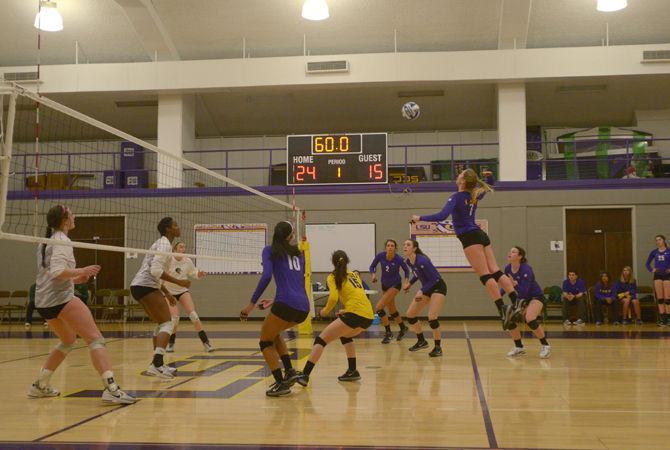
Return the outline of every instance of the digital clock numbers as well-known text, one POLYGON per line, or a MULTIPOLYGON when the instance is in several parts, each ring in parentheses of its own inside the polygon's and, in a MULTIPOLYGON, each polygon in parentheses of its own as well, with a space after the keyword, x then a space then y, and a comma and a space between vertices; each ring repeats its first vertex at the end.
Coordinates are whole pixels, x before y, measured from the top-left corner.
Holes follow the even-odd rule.
POLYGON ((356 134, 335 134, 299 135, 287 136, 287 185, 305 185, 362 184, 388 183, 387 150, 387 133, 358 133, 356 134))

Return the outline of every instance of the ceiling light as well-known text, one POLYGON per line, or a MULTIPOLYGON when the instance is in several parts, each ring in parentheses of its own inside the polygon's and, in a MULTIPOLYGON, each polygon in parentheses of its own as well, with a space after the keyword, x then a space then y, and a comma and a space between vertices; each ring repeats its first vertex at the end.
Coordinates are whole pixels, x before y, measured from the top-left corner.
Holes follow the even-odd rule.
POLYGON ((57 5, 55 2, 45 1, 41 1, 40 4, 39 11, 35 18, 34 27, 44 31, 61 31, 63 28, 63 19, 57 9, 57 5))
POLYGON ((329 11, 328 6, 325 0, 305 0, 302 9, 302 17, 308 20, 317 21, 323 20, 329 18, 329 11))
POLYGON ((603 12, 612 12, 617 11, 623 9, 627 7, 627 0, 597 0, 597 10, 603 12))

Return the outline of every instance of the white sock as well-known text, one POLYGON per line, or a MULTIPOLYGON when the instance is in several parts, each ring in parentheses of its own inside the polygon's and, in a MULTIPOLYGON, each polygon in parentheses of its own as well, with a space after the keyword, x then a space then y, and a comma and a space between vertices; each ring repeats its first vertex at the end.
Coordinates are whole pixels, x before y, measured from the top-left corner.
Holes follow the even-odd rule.
POLYGON ((49 385, 51 376, 55 372, 53 371, 45 368, 41 368, 38 377, 37 381, 39 386, 41 387, 45 387, 49 385))
POLYGON ((119 389, 118 385, 115 381, 113 372, 111 370, 107 370, 101 374, 103 384, 110 392, 114 392, 119 389))

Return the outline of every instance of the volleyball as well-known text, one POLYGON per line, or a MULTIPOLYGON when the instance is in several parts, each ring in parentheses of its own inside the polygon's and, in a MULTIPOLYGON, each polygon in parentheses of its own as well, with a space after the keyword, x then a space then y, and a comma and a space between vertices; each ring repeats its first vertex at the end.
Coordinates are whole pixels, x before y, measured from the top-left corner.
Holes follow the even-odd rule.
POLYGON ((405 119, 409 120, 413 120, 417 119, 420 115, 420 108, 418 104, 412 101, 411 101, 404 104, 401 109, 402 115, 405 119))

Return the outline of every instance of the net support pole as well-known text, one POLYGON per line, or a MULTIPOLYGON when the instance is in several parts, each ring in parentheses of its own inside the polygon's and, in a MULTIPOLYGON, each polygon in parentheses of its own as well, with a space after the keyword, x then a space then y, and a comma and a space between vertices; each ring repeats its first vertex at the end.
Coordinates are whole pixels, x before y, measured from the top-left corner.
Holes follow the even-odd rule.
POLYGON ((304 321, 298 325, 298 331, 299 335, 313 335, 312 318, 315 312, 314 310, 314 306, 312 290, 311 273, 311 260, 309 243, 306 239, 299 242, 299 249, 304 252, 305 258, 305 287, 308 299, 310 303, 310 313, 304 321))
POLYGON ((9 95, 9 101, 7 119, 4 129, 4 141, 2 142, 0 158, 0 236, 2 233, 2 229, 5 220, 6 214, 8 191, 9 172, 11 163, 12 148, 13 142, 13 136, 16 106, 17 93, 13 91, 9 95))

